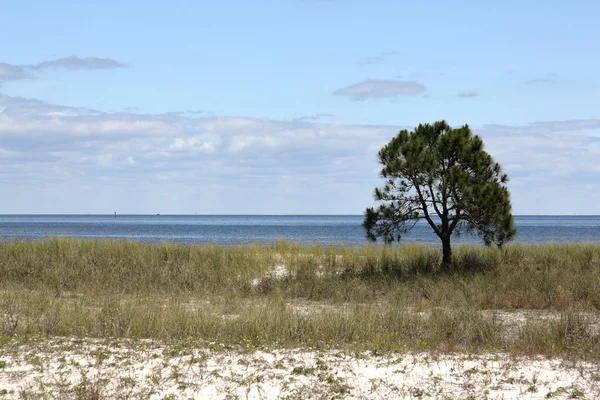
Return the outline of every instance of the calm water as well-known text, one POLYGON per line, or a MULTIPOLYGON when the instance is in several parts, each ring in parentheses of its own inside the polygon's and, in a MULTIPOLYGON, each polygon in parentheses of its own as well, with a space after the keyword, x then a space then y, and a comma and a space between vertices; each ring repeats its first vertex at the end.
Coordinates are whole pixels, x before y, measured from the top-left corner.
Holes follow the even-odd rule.
MULTIPOLYGON (((101 239, 134 240, 145 242, 158 242, 167 241, 188 244, 214 243, 224 245, 234 245, 248 243, 269 243, 278 239, 307 243, 359 245, 366 242, 362 225, 362 216, 227 216, 159 215, 105 215, 0 215, 0 240, 39 239, 51 236, 101 239)), ((533 243, 550 242, 600 242, 600 216, 516 216, 515 223, 518 233, 516 241, 533 243)), ((423 243, 439 243, 438 239, 424 222, 405 235, 405 240, 423 243)), ((463 236, 453 242, 471 242, 479 240, 471 236, 463 236)))

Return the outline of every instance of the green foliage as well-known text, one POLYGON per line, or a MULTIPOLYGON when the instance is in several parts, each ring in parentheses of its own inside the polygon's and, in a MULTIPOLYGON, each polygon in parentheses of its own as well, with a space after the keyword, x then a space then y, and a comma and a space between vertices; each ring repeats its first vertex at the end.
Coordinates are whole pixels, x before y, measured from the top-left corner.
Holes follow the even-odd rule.
POLYGON ((494 243, 499 246, 512 239, 516 232, 514 228, 509 193, 506 187, 508 178, 501 168, 483 148, 483 142, 479 136, 473 135, 468 125, 455 129, 451 128, 444 120, 432 124, 421 124, 411 132, 403 130, 378 152, 379 160, 382 165, 381 175, 385 180, 384 186, 375 189, 374 196, 377 201, 384 202, 377 209, 368 208, 365 213, 364 225, 368 238, 374 240, 381 238, 388 243, 398 240, 420 220, 426 220, 444 245, 444 263, 450 263, 450 238, 453 233, 459 234, 462 230, 478 232, 486 245, 494 243))

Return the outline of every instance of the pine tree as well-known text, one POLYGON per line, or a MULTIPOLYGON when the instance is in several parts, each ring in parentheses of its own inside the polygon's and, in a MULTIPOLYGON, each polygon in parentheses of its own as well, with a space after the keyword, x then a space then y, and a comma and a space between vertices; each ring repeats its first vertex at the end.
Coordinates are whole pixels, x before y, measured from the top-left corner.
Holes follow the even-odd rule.
POLYGON ((421 124, 410 132, 403 130, 378 152, 378 157, 382 166, 381 175, 385 180, 385 186, 375 189, 374 196, 376 200, 383 202, 377 209, 367 207, 363 225, 369 238, 374 241, 380 238, 387 243, 397 241, 420 220, 425 220, 441 240, 443 252, 443 265, 452 264, 451 236, 464 230, 479 234, 486 245, 494 244, 501 246, 515 236, 509 192, 506 186, 508 178, 501 168, 484 149, 483 142, 479 135, 473 135, 468 125, 453 130, 444 120, 432 124, 421 124))

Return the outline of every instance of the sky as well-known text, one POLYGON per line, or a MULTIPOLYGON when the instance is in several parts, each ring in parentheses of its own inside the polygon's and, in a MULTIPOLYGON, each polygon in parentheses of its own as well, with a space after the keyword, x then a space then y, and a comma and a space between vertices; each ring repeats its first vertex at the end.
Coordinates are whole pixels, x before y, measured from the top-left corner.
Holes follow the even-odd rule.
POLYGON ((514 214, 600 215, 600 51, 599 1, 445 1, 349 0, 93 1, 47 1, 2 1, 0 17, 0 214, 34 213, 239 214, 359 214, 374 203, 372 192, 381 182, 376 152, 402 129, 443 119, 453 126, 467 125, 484 140, 485 148, 507 171, 514 214))

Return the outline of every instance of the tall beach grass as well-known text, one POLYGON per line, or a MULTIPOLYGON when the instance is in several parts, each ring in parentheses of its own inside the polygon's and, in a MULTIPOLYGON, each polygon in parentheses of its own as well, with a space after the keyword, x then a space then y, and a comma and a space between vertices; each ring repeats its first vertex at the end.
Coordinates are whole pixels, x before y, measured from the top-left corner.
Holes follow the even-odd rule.
POLYGON ((1 336, 59 335, 177 339, 193 338, 235 344, 302 346, 345 346, 376 349, 496 350, 532 353, 571 353, 594 357, 598 355, 599 334, 590 320, 600 308, 600 245, 587 244, 511 245, 501 250, 479 246, 455 246, 453 268, 440 271, 441 251, 434 247, 403 245, 394 247, 367 245, 359 248, 312 246, 281 242, 266 246, 224 247, 215 246, 149 245, 133 242, 50 239, 31 242, 20 241, 0 243, 0 332, 1 336), (497 310, 552 314, 552 318, 539 319, 529 318, 514 330, 496 315, 497 310))

